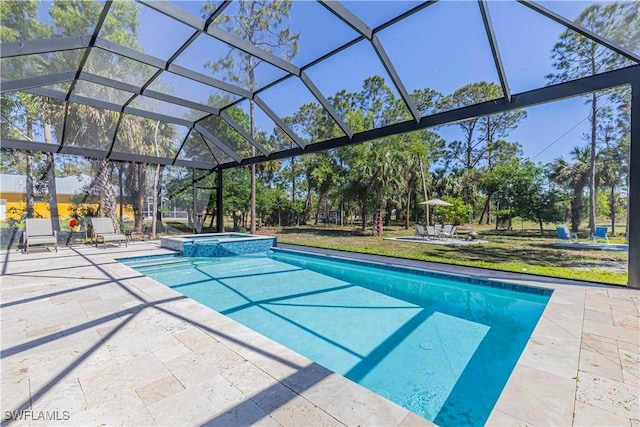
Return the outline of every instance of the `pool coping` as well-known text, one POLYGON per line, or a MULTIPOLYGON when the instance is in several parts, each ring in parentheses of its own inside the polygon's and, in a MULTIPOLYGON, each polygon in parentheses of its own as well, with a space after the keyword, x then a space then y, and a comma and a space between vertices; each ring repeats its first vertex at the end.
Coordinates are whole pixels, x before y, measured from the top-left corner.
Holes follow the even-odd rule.
MULTIPOLYGON (((2 410, 20 408, 29 401, 33 410, 69 408, 71 417, 66 424, 185 425, 212 421, 243 424, 430 425, 425 420, 219 314, 146 277, 132 274, 132 270, 114 259, 128 256, 173 253, 152 242, 136 242, 125 248, 66 247, 56 254, 45 249, 26 256, 14 251, 2 251, 3 262, 2 299, 2 410), (204 398, 194 391, 209 387, 209 392, 216 395, 222 383, 229 387, 221 400, 236 402, 229 407, 204 398), (203 376, 198 361, 216 354, 207 361, 217 366, 203 376), (187 402, 192 410, 188 414, 179 409, 187 402), (176 345, 164 346, 157 340, 168 340, 176 345), (72 357, 73 369, 62 369, 72 357), (174 390, 178 378, 185 389, 174 390), (143 374, 131 370, 131 366, 140 368, 143 374)), ((488 421, 487 425, 588 425, 600 420, 623 425, 638 417, 639 339, 638 291, 620 287, 441 265, 382 257, 382 262, 467 274, 529 286, 554 288, 554 293, 488 421)), ((333 251, 342 257, 377 259, 373 256, 333 251)), ((32 421, 15 424, 44 425, 49 423, 32 421)), ((297 247, 306 252, 320 251, 313 248, 297 247)))

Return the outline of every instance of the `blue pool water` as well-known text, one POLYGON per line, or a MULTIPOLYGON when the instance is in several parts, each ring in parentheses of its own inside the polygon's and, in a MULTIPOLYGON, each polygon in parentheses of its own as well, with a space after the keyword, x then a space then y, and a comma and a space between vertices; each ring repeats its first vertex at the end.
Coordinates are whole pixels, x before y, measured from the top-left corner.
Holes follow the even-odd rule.
POLYGON ((142 260, 127 262, 132 268, 228 316, 430 420, 442 426, 483 425, 491 411, 547 303, 551 291, 520 287, 523 292, 497 287, 483 286, 440 274, 385 266, 380 268, 361 262, 350 262, 278 250, 268 254, 218 258, 194 258, 174 257, 164 260, 142 260))

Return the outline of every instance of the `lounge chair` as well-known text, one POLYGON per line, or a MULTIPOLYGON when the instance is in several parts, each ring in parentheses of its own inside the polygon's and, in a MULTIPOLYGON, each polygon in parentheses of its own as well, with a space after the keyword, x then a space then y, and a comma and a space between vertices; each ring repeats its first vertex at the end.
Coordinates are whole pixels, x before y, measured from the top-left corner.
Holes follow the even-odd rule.
POLYGON ((97 247, 99 242, 102 242, 106 249, 106 242, 118 242, 118 247, 123 241, 127 247, 128 245, 128 237, 124 234, 116 233, 112 220, 109 218, 91 218, 92 224, 92 240, 97 247))
POLYGON ((578 237, 576 233, 571 233, 567 225, 562 225, 557 227, 556 226, 557 236, 558 234, 558 239, 562 241, 577 241, 578 237))
POLYGON ((594 234, 592 236, 593 240, 597 241, 600 240, 605 240, 608 245, 609 242, 607 234, 608 232, 608 227, 596 227, 594 234))
POLYGON ((427 239, 429 236, 428 232, 425 230, 424 226, 417 224, 415 224, 415 230, 416 228, 415 235, 415 236, 420 238, 423 239, 427 239))
POLYGON ((446 239, 450 238, 454 238, 457 234, 457 226, 447 225, 446 224, 441 232, 441 236, 446 239))
POLYGON ((25 221, 25 230, 23 234, 23 249, 28 255, 30 246, 41 245, 54 245, 56 253, 58 248, 57 241, 57 231, 52 230, 52 224, 50 219, 41 219, 27 218, 25 221))

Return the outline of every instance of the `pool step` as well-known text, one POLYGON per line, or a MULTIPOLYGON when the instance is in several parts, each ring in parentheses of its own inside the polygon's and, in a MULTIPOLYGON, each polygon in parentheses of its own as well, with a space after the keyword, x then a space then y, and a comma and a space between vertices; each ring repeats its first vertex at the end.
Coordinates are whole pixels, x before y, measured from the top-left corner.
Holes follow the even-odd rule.
POLYGON ((159 272, 161 271, 172 270, 176 271, 182 269, 205 266, 220 263, 219 259, 213 258, 195 258, 173 257, 175 258, 161 259, 156 259, 127 263, 130 267, 138 270, 144 273, 148 271, 151 272, 159 272))

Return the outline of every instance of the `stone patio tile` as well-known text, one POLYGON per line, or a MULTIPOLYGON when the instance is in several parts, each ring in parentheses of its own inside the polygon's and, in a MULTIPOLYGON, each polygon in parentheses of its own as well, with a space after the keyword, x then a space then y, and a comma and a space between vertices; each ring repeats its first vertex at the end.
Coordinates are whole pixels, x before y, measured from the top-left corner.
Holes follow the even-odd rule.
POLYGON ((27 323, 27 319, 16 319, 6 320, 10 317, 3 311, 3 318, 0 322, 1 333, 0 334, 0 340, 3 350, 16 346, 24 342, 26 338, 27 323))
POLYGON ((503 427, 507 426, 516 427, 529 427, 530 424, 515 417, 511 415, 507 414, 500 410, 494 409, 491 413, 488 419, 485 423, 485 427, 503 427))
POLYGON ((282 426, 278 421, 268 414, 267 414, 251 400, 246 400, 224 413, 217 415, 203 424, 206 426, 242 427, 249 425, 256 425, 270 427, 282 426))
POLYGON ((52 325, 40 328, 30 325, 27 327, 26 336, 28 338, 33 338, 51 334, 57 332, 61 331, 60 325, 52 325))
POLYGON ((604 324, 613 326, 613 318, 610 312, 598 311, 590 310, 586 309, 584 313, 584 319, 590 321, 595 322, 600 324, 604 324))
POLYGON ((619 358, 618 349, 618 345, 616 340, 601 336, 592 334, 584 333, 582 336, 581 349, 596 351, 610 358, 619 358))
POLYGON ((608 296, 608 291, 606 295, 586 293, 585 308, 589 310, 605 312, 610 312, 611 308, 611 300, 608 296))
POLYGON ((569 378, 574 377, 578 369, 579 347, 580 339, 565 329, 554 322, 545 319, 541 319, 520 358, 518 363, 537 369, 545 371, 563 378, 569 378))
POLYGON ((620 347, 618 350, 621 364, 622 368, 623 380, 624 382, 632 385, 636 384, 640 384, 640 352, 627 350, 626 348, 620 347))
POLYGON ((218 340, 233 351, 260 368, 278 380, 282 380, 289 377, 307 365, 311 364, 311 361, 303 356, 274 341, 251 330, 243 325, 234 321, 231 323, 226 324, 222 332, 224 336, 218 336, 218 340))
POLYGON ((152 383, 171 374, 161 362, 152 355, 145 355, 140 357, 132 358, 127 360, 94 372, 84 375, 79 375, 80 383, 83 388, 89 406, 99 405, 101 402, 109 400, 126 393, 133 392, 138 389, 152 383))
POLYGON ((145 406, 149 405, 181 391, 185 390, 185 388, 172 374, 144 386, 135 390, 138 396, 145 406))
POLYGON ((565 377, 559 377, 539 369, 522 365, 517 365, 512 374, 510 380, 506 385, 494 409, 502 412, 516 419, 524 421, 528 425, 549 425, 564 426, 571 425, 574 402, 575 380, 565 377))
POLYGON ((577 402, 575 412, 575 416, 573 425, 574 427, 587 426, 599 427, 606 426, 627 426, 631 423, 627 418, 617 413, 612 412, 590 405, 581 402, 577 402))
MULTIPOLYGON (((201 351, 191 352, 185 355, 175 358, 164 363, 167 369, 183 384, 188 388, 193 386, 208 376, 213 372, 217 374, 232 369, 236 366, 243 364, 244 359, 218 343, 217 348, 211 348, 201 351)), ((256 371, 259 370, 251 365, 243 365, 256 371)))
POLYGON ((342 423, 348 425, 362 424, 367 425, 398 425, 405 417, 409 411, 358 385, 314 363, 306 367, 290 377, 283 380, 283 384, 300 394, 314 404, 322 408, 342 423))
MULTIPOLYGON (((109 426, 151 426, 158 425, 153 418, 145 406, 138 397, 136 393, 130 390, 122 390, 110 400, 103 400, 96 404, 88 406, 84 411, 72 412, 67 425, 77 426, 82 425, 88 426, 92 425, 109 426)), ((159 425, 168 425, 162 423, 159 425)))
POLYGON ((21 366, 19 362, 9 363, 3 359, 2 364, 2 378, 0 388, 0 407, 3 411, 8 410, 13 410, 18 408, 26 402, 28 402, 30 397, 30 387, 27 366, 21 366))
POLYGON ((619 358, 617 356, 612 358, 595 351, 583 349, 580 355, 580 363, 579 368, 581 372, 587 372, 594 375, 622 382, 623 380, 623 376, 619 358))
POLYGON ((71 376, 53 384, 48 388, 32 395, 32 408, 36 411, 55 411, 62 413, 65 411, 72 413, 86 410, 87 404, 82 388, 77 377, 71 376))
POLYGON ((632 385, 597 376, 587 372, 580 372, 580 380, 577 387, 576 398, 577 401, 601 409, 618 414, 622 415, 628 419, 636 418, 640 412, 640 405, 638 397, 640 394, 640 385, 632 385))
POLYGON ((251 400, 255 403, 281 425, 288 426, 300 426, 304 425, 315 426, 341 426, 345 425, 337 420, 302 397, 294 393, 290 390, 279 383, 276 383, 271 387, 251 397, 251 400))
POLYGON ((621 326, 613 326, 605 325, 590 321, 585 320, 584 325, 583 332, 591 334, 598 335, 630 343, 638 343, 638 330, 621 326))
POLYGON ((180 343, 173 335, 159 328, 150 328, 146 330, 138 328, 131 328, 123 331, 124 328, 117 332, 106 341, 106 345, 113 357, 125 360, 154 352, 159 349, 172 347, 180 343))
POLYGON ((199 329, 196 327, 190 327, 189 329, 172 333, 172 336, 192 351, 196 351, 200 350, 204 348, 210 348, 213 344, 217 342, 212 336, 199 329))
MULTIPOLYGON (((186 389, 147 406, 148 410, 159 425, 202 425, 209 422, 247 400, 243 394, 215 371, 211 370, 206 378, 201 377, 200 381, 185 385, 186 389)), ((251 403, 246 403, 245 408, 254 413, 254 417, 257 421, 268 415, 256 405, 251 403)))
POLYGON ((152 352, 159 360, 163 362, 167 362, 175 358, 189 354, 192 351, 182 343, 178 343, 172 346, 157 349, 152 352))
POLYGON ((634 330, 640 335, 640 315, 636 313, 634 307, 634 312, 629 312, 632 310, 622 310, 624 311, 613 310, 612 313, 614 325, 628 328, 634 330))

